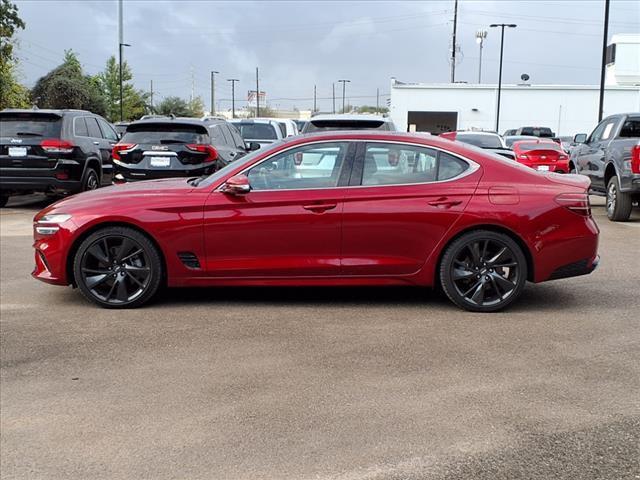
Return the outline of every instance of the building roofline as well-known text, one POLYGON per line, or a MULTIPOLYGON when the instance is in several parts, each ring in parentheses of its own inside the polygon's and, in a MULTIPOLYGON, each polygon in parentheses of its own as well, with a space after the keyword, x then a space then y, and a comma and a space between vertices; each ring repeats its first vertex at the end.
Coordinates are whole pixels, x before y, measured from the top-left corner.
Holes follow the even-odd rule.
MULTIPOLYGON (((397 83, 391 82, 391 88, 398 89, 459 89, 482 90, 494 90, 498 88, 497 84, 448 83, 397 83)), ((599 85, 591 85, 541 84, 537 85, 529 84, 502 84, 502 90, 599 90, 599 85)), ((640 85, 606 85, 604 90, 619 90, 636 91, 640 92, 640 85)))

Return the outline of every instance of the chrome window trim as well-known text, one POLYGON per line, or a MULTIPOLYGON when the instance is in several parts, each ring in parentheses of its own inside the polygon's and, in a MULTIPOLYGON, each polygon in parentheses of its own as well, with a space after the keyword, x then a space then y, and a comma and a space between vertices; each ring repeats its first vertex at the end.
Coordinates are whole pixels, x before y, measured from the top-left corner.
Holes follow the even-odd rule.
MULTIPOLYGON (((468 164, 470 167, 458 175, 449 179, 426 182, 406 183, 378 185, 351 185, 330 187, 314 188, 278 189, 271 189, 255 190, 255 192, 281 192, 296 191, 319 190, 329 190, 351 188, 379 188, 403 186, 425 185, 445 183, 458 180, 475 173, 481 166, 476 162, 458 154, 439 147, 417 143, 394 140, 390 141, 386 140, 368 139, 344 139, 342 140, 323 140, 296 145, 286 148, 275 153, 233 175, 233 176, 244 174, 249 170, 263 163, 284 152, 303 146, 313 145, 325 143, 341 143, 345 142, 356 143, 372 143, 391 144, 406 145, 430 149, 448 154, 468 164)), ((220 186, 214 190, 219 191, 226 182, 225 180, 220 186)))

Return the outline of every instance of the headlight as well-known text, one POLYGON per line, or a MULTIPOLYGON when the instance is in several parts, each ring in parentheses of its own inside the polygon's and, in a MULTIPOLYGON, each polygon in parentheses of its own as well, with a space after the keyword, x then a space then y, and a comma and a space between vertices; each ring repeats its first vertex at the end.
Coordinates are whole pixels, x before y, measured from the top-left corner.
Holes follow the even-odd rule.
POLYGON ((51 235, 55 233, 59 230, 59 225, 65 222, 71 218, 71 215, 67 214, 49 214, 40 218, 36 224, 35 229, 38 234, 45 235, 51 235), (46 224, 48 225, 41 225, 46 224))

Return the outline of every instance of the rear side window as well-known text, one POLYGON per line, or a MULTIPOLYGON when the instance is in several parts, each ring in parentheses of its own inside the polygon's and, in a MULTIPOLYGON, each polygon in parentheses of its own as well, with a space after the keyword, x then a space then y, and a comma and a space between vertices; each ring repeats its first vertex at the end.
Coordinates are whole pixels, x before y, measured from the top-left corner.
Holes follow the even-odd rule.
POLYGON ((87 127, 85 121, 86 120, 82 117, 75 117, 73 121, 74 127, 74 134, 77 136, 87 137, 89 136, 87 127))
POLYGON ((62 118, 56 115, 32 113, 33 112, 27 112, 23 113, 8 113, 0 114, 0 137, 13 137, 17 138, 22 137, 30 137, 59 138, 61 134, 62 118))
POLYGON ((209 142, 209 137, 206 127, 197 125, 169 123, 146 123, 144 124, 132 124, 128 126, 126 131, 121 140, 124 143, 147 144, 160 144, 183 143, 187 144, 196 143, 204 144, 209 142))
POLYGON ((470 167, 468 164, 460 159, 454 156, 444 152, 440 152, 438 158, 438 171, 437 178, 439 181, 451 179, 461 174, 470 167))
POLYGON ((258 123, 240 122, 235 124, 236 128, 240 131, 241 136, 245 139, 256 140, 277 140, 278 136, 274 126, 270 124, 258 123))
POLYGON ((102 134, 95 118, 91 117, 84 117, 87 126, 89 137, 96 138, 102 138, 102 134))
POLYGON ((287 135, 286 124, 283 122, 278 122, 279 127, 281 131, 283 137, 286 137, 287 135))
POLYGON ((620 132, 619 137, 624 138, 640 138, 640 117, 635 117, 633 118, 628 118, 624 123, 622 127, 620 132))

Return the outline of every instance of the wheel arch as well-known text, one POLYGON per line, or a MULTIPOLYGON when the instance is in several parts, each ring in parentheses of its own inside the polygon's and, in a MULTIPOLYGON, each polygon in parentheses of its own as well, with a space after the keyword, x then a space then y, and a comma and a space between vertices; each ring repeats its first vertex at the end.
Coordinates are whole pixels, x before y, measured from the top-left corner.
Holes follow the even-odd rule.
POLYGON ((452 243, 462 236, 468 233, 480 230, 486 230, 507 235, 518 244, 524 254, 527 264, 527 280, 533 282, 535 277, 533 258, 530 250, 526 242, 516 233, 512 230, 501 225, 489 224, 478 224, 467 227, 458 232, 447 241, 440 250, 435 264, 434 281, 434 285, 439 285, 439 279, 440 265, 445 252, 452 243))
POLYGON ((74 275, 73 266, 75 256, 79 247, 85 239, 97 231, 109 227, 123 227, 135 230, 146 237, 156 248, 160 257, 162 263, 163 275, 162 281, 166 283, 167 269, 167 263, 163 250, 157 241, 143 229, 132 223, 121 221, 112 221, 97 224, 82 232, 73 242, 68 252, 65 266, 68 283, 77 286, 74 275))
POLYGON ((84 179, 84 175, 85 175, 88 168, 93 168, 97 173, 99 177, 99 181, 101 181, 103 176, 102 167, 101 161, 97 158, 93 157, 91 157, 86 160, 85 165, 83 171, 82 179, 84 179))
POLYGON ((610 162, 606 165, 605 169, 604 180, 604 188, 606 192, 608 187, 609 182, 612 177, 617 176, 617 170, 615 166, 612 162, 610 162))

